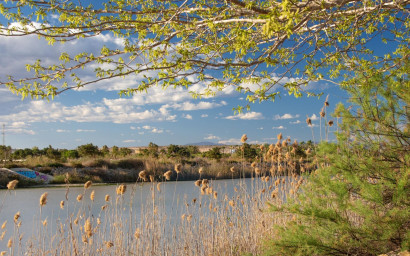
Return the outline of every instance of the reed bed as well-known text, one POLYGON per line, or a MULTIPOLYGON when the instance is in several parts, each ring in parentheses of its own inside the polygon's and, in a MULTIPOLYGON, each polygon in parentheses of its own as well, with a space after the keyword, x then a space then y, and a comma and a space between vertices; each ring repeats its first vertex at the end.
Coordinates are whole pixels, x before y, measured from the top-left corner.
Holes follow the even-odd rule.
MULTIPOLYGON (((226 189, 215 185, 215 181, 207 179, 207 168, 196 168, 200 179, 191 183, 196 197, 191 200, 181 199, 175 193, 179 175, 183 175, 185 166, 180 164, 175 165, 173 169, 163 172, 153 170, 139 172, 137 179, 138 183, 117 185, 111 194, 99 194, 95 192, 91 181, 86 182, 82 193, 71 196, 69 177, 65 177, 66 185, 66 196, 58 199, 61 212, 53 213, 58 216, 55 221, 49 222, 54 216, 45 216, 42 210, 48 206, 47 198, 48 194, 44 193, 39 200, 38 211, 33 210, 37 217, 33 228, 37 232, 28 238, 21 235, 20 228, 22 224, 20 214, 16 215, 13 223, 3 224, 1 240, 9 238, 4 249, 3 247, 0 255, 242 255, 248 253, 255 255, 261 254, 264 239, 275 236, 273 227, 294 220, 293 216, 266 211, 268 204, 280 205, 290 198, 295 196, 304 180, 304 172, 314 168, 314 162, 311 158, 310 148, 306 154, 307 158, 298 158, 294 152, 298 142, 285 139, 279 133, 277 143, 261 149, 264 154, 249 164, 252 171, 250 179, 233 179, 233 177, 243 177, 247 164, 233 166, 225 168, 233 182, 227 180, 226 184, 233 187, 234 194, 225 193, 226 189), (133 205, 137 196, 144 202, 137 214, 133 205), (174 189, 164 185, 173 176, 177 177, 173 183, 174 189), (169 210, 167 205, 172 193, 172 207, 178 211, 169 210), (142 186, 149 186, 149 193, 142 193, 142 186), (103 201, 103 206, 94 202, 103 201)), ((15 182, 9 186, 14 188, 15 182)), ((1 246, 6 241, 0 241, 1 246)))

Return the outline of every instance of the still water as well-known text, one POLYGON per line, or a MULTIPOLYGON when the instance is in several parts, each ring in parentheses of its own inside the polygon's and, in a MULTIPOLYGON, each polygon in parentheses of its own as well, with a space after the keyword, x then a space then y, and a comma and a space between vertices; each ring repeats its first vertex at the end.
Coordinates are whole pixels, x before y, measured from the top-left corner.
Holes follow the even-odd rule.
MULTIPOLYGON (((189 205, 196 204, 206 204, 206 196, 202 195, 200 188, 195 186, 194 181, 180 181, 176 182, 164 182, 160 184, 160 192, 157 188, 157 183, 147 183, 127 184, 127 190, 123 197, 117 196, 116 191, 117 185, 93 185, 87 190, 83 186, 30 188, 26 189, 17 189, 13 191, 0 190, 0 225, 7 221, 6 228, 0 232, 7 230, 7 234, 0 243, 0 250, 6 249, 8 237, 15 231, 14 216, 19 211, 21 224, 18 232, 28 238, 35 236, 41 228, 41 221, 47 220, 47 229, 56 232, 59 223, 78 217, 77 212, 80 210, 95 218, 104 218, 101 209, 104 205, 119 205, 117 200, 121 199, 120 205, 123 214, 127 215, 124 219, 131 218, 137 221, 144 217, 146 211, 153 210, 154 205, 159 205, 162 211, 166 212, 168 225, 177 225, 181 221, 181 217, 187 210, 189 205), (39 199, 44 192, 48 192, 47 205, 40 207, 39 199), (94 200, 90 200, 90 195, 93 190, 95 194, 94 200), (108 204, 105 200, 106 194, 111 197, 108 204), (63 210, 59 207, 62 200, 65 204, 63 210), (77 198, 81 193, 84 197, 79 202, 77 198)), ((241 192, 240 196, 246 197, 253 194, 257 190, 268 186, 259 179, 234 179, 232 180, 218 180, 209 182, 213 189, 218 192, 218 200, 228 200, 234 196, 238 197, 238 187, 241 192)))

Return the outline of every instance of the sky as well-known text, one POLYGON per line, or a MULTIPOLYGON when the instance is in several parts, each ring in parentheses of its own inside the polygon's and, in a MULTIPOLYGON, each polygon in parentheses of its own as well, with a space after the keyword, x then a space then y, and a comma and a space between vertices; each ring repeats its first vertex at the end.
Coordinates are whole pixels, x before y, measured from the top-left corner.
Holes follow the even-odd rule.
MULTIPOLYGON (((46 147, 73 149, 80 145, 91 143, 100 147, 104 145, 124 147, 147 146, 150 142, 165 146, 170 144, 183 145, 205 142, 230 145, 240 144, 240 139, 243 134, 247 134, 249 144, 274 143, 278 133, 282 133, 284 137, 303 141, 320 139, 319 120, 318 116, 327 95, 329 95, 328 119, 337 102, 346 102, 347 94, 335 85, 320 81, 307 85, 311 90, 325 93, 322 98, 309 97, 295 98, 284 93, 275 102, 251 103, 251 109, 240 114, 235 114, 233 108, 239 105, 246 105, 246 96, 235 91, 233 87, 228 87, 213 97, 193 99, 187 89, 180 88, 164 90, 158 87, 150 88, 147 92, 127 97, 120 97, 117 91, 137 85, 142 80, 142 76, 128 76, 123 79, 116 79, 89 85, 78 90, 71 90, 58 95, 53 101, 41 100, 23 99, 11 93, 7 88, 0 87, 0 125, 5 125, 4 136, 5 144, 15 149, 21 148, 46 147), (305 121, 308 116, 312 119, 313 127, 308 127, 305 121)), ((25 64, 41 59, 46 63, 52 63, 63 52, 75 53, 96 51, 104 44, 113 47, 121 42, 108 35, 100 35, 92 38, 50 46, 45 41, 34 36, 18 37, 0 37, 0 80, 5 80, 6 74, 21 77, 26 74, 25 64)), ((83 75, 95 76, 90 69, 84 69, 83 75)), ((195 85, 192 90, 201 91, 201 85, 195 85)), ((330 129, 330 140, 335 139, 332 134, 336 127, 330 129)))

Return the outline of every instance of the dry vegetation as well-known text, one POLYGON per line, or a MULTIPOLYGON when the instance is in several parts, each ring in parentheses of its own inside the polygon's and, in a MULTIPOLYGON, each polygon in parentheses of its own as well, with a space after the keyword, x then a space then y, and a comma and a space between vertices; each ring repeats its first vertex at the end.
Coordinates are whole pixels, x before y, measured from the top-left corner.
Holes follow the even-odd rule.
MULTIPOLYGON (((173 193, 162 189, 163 184, 173 177, 177 180, 174 184, 178 187, 178 178, 186 172, 185 165, 177 164, 170 171, 158 173, 154 165, 151 170, 138 172, 138 182, 149 182, 150 192, 146 199, 146 203, 140 213, 141 218, 136 219, 132 206, 139 183, 117 186, 115 197, 97 194, 92 190, 91 181, 85 183, 83 193, 78 195, 75 202, 68 202, 67 198, 61 198, 60 207, 62 211, 66 211, 68 218, 59 220, 56 226, 50 227, 48 223, 49 216, 41 216, 42 211, 47 205, 47 193, 41 196, 39 204, 40 221, 35 224, 38 234, 31 237, 25 237, 20 234, 21 221, 19 212, 14 218, 14 223, 4 224, 2 239, 8 239, 7 248, 2 255, 169 255, 241 255, 247 253, 256 255, 260 254, 264 237, 273 236, 273 225, 293 220, 291 216, 281 215, 266 211, 266 202, 280 206, 285 199, 296 194, 304 178, 295 172, 300 169, 305 170, 311 168, 309 161, 297 158, 294 151, 297 144, 279 134, 277 144, 262 149, 264 161, 257 159, 251 163, 252 173, 251 183, 242 178, 233 183, 235 195, 227 195, 218 190, 213 181, 206 178, 209 168, 197 167, 196 172, 201 178, 192 183, 193 190, 198 196, 190 202, 179 202, 179 207, 184 208, 182 216, 174 216, 166 210, 166 193, 173 193), (93 203, 96 197, 104 198, 105 204, 98 210, 93 203), (85 202, 84 197, 90 197, 90 203, 85 202)), ((230 177, 243 177, 246 164, 227 167, 230 177)), ((67 193, 69 193, 69 175, 66 175, 67 193)))

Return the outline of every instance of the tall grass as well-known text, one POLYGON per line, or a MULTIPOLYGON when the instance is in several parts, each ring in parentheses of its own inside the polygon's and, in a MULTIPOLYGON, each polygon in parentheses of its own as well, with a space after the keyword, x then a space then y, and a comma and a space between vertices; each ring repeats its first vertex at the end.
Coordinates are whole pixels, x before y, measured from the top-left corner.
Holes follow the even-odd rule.
MULTIPOLYGON (((277 143, 262 151, 263 155, 252 163, 244 163, 237 166, 219 166, 219 171, 233 182, 227 182, 235 191, 234 195, 223 193, 224 189, 216 186, 214 181, 206 178, 214 175, 212 165, 202 167, 201 172, 198 171, 199 166, 194 167, 182 164, 168 170, 168 174, 164 176, 165 171, 161 171, 154 165, 139 176, 141 181, 145 181, 150 186, 149 193, 144 195, 141 191, 142 182, 117 186, 110 195, 96 193, 90 189, 91 183, 87 182, 83 192, 75 199, 70 202, 67 194, 72 193, 70 189, 69 176, 63 178, 67 184, 66 198, 61 198, 60 208, 61 213, 54 213, 65 217, 57 218, 51 227, 47 220, 52 216, 44 216, 42 209, 48 206, 44 200, 39 202, 38 221, 34 226, 38 233, 30 237, 19 238, 19 225, 25 224, 16 221, 13 234, 6 232, 6 237, 10 237, 12 242, 6 251, 7 255, 184 255, 241 255, 247 253, 255 255, 260 254, 264 238, 274 236, 273 226, 290 220, 294 217, 265 211, 267 203, 279 206, 290 197, 295 195, 304 179, 298 172, 308 170, 311 163, 297 157, 294 151, 297 142, 291 144, 289 139, 283 140, 281 135, 277 143), (180 211, 168 211, 166 205, 171 193, 169 186, 163 186, 172 170, 172 176, 176 179, 189 174, 192 167, 201 178, 197 188, 193 181, 191 186, 197 195, 193 201, 181 200, 178 194, 173 196, 173 207, 180 211), (246 183, 242 176, 245 166, 251 165, 252 171, 250 182, 246 183), (134 213, 133 203, 138 195, 144 203, 139 213, 134 213), (93 202, 99 198, 105 202, 101 209, 93 202), (241 180, 237 182, 232 178, 240 176, 241 180), (176 212, 182 212, 181 216, 175 216, 176 212), (83 200, 88 197, 92 200, 83 200)), ((177 187, 179 182, 174 182, 177 187)))

